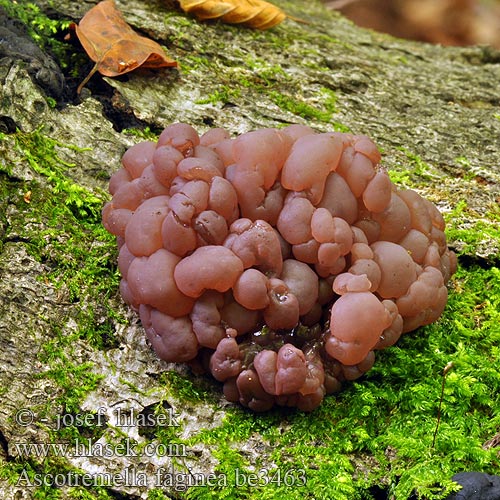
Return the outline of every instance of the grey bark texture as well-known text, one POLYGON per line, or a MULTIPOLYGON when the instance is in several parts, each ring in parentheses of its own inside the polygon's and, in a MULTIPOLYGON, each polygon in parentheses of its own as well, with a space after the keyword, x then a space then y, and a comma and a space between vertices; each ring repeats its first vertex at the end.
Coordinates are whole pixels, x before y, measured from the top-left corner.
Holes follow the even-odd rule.
MULTIPOLYGON (((313 1, 275 2, 287 12, 308 24, 288 20, 264 33, 214 22, 198 22, 182 13, 176 5, 155 0, 121 0, 116 2, 133 28, 161 43, 180 64, 180 70, 138 71, 117 79, 105 78, 117 116, 124 116, 157 130, 179 120, 192 124, 201 133, 212 127, 225 127, 231 134, 301 122, 321 131, 345 129, 370 136, 383 151, 383 163, 403 180, 437 204, 444 213, 452 213, 459 201, 465 201, 469 210, 454 222, 458 231, 474 226, 473 213, 488 229, 473 248, 458 239, 450 243, 476 259, 498 261, 498 238, 492 236, 498 216, 500 169, 500 53, 487 47, 445 48, 399 40, 359 28, 313 1)), ((51 441, 56 417, 68 411, 59 399, 61 387, 56 376, 44 377, 53 368, 46 353, 48 343, 54 348, 57 331, 67 336, 78 329, 82 309, 93 309, 95 323, 99 325, 102 303, 90 294, 74 302, 64 286, 55 287, 50 277, 61 263, 40 261, 29 249, 30 237, 47 229, 46 220, 33 212, 23 197, 30 182, 39 181, 40 191, 52 189, 45 177, 34 169, 16 146, 9 123, 28 134, 38 130, 57 141, 57 158, 76 164, 67 173, 72 182, 105 201, 108 177, 119 168, 122 152, 140 139, 119 129, 92 91, 85 88, 80 98, 56 107, 49 106, 46 93, 30 72, 29 61, 4 56, 0 61, 0 114, 5 129, 0 146, 2 196, 0 222, 0 462, 17 458, 14 443, 51 441), (37 409, 25 414, 26 422, 19 422, 19 408, 37 409), (45 407, 44 421, 40 421, 39 408, 45 407)), ((88 370, 97 377, 93 389, 82 395, 80 406, 72 413, 98 411, 113 425, 117 409, 138 414, 166 397, 159 377, 166 369, 188 374, 185 368, 160 362, 146 344, 138 319, 121 303, 117 290, 110 304, 128 321, 114 323, 115 344, 105 351, 93 348, 85 338, 63 347, 68 365, 79 366, 90 361, 88 370)), ((73 466, 87 472, 121 470, 131 465, 144 471, 151 485, 153 466, 174 467, 180 460, 191 473, 209 473, 217 462, 208 446, 191 450, 187 457, 164 456, 64 457, 73 466)), ((182 426, 181 438, 196 430, 213 427, 223 419, 226 405, 216 385, 207 385, 213 400, 180 405, 172 388, 167 403, 182 426)), ((97 2, 36 1, 42 12, 54 17, 78 20, 97 2)), ((0 476, 0 496, 7 499, 30 498, 33 490, 22 485, 14 486, 0 476)), ((125 495, 147 498, 147 486, 139 484, 110 488, 125 495)), ((269 453, 270 447, 258 441, 241 445, 248 456, 269 453)), ((121 431, 140 442, 141 438, 137 425, 121 431)), ((106 437, 116 439, 116 433, 108 426, 106 437)), ((202 379, 188 375, 202 385, 202 379)))

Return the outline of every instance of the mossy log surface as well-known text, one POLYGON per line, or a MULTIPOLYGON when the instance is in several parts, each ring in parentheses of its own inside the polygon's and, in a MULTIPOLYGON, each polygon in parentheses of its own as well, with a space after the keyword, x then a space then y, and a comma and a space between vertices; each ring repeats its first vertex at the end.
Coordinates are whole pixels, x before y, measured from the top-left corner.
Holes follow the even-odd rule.
POLYGON ((499 471, 500 415, 500 228, 500 53, 487 47, 447 48, 399 40, 359 28, 315 1, 274 2, 305 24, 289 19, 265 33, 217 22, 199 22, 181 12, 176 4, 157 0, 119 0, 117 4, 132 27, 161 43, 181 67, 159 71, 141 70, 116 79, 94 76, 78 98, 74 89, 90 67, 77 43, 62 42, 64 21, 78 21, 97 1, 0 1, 10 15, 27 22, 32 35, 45 22, 60 28, 37 39, 42 51, 63 67, 67 85, 62 94, 51 63, 43 68, 33 62, 38 54, 0 51, 0 494, 1 498, 317 498, 369 498, 384 489, 396 498, 443 498, 456 488, 450 477, 461 470, 499 471), (234 133, 301 122, 321 131, 346 130, 370 136, 379 146, 393 182, 416 190, 436 204, 445 215, 449 243, 459 254, 460 269, 450 284, 450 302, 440 322, 405 336, 397 346, 380 353, 374 369, 309 415, 283 408, 258 416, 226 403, 217 384, 180 366, 159 361, 147 345, 137 317, 120 301, 115 241, 100 225, 100 210, 107 199, 106 185, 126 148, 177 121, 186 121, 202 132, 219 125, 234 133), (439 430, 435 435, 443 367, 454 364, 447 376, 439 430), (25 448, 21 445, 58 443, 64 448, 25 448))

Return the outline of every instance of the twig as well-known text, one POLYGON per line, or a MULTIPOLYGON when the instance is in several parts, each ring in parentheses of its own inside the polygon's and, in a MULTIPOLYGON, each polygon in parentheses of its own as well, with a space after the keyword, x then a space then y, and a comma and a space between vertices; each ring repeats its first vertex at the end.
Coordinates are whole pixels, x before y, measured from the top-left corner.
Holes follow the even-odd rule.
POLYGON ((442 379, 442 384, 440 400, 438 410, 436 426, 433 437, 432 446, 434 448, 438 430, 441 418, 441 411, 444 394, 445 382, 447 373, 451 370, 454 365, 453 362, 449 362, 443 370, 442 379))

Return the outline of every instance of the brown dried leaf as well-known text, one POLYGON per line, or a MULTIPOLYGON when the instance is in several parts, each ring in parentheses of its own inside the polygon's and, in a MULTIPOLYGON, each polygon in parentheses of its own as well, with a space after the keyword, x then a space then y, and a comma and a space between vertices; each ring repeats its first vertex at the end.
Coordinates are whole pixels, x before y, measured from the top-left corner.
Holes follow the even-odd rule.
POLYGON ((225 22, 233 24, 242 24, 248 27, 264 30, 272 27, 282 22, 287 16, 281 9, 274 5, 263 0, 180 0, 180 6, 185 12, 194 14, 197 18, 202 20, 209 19, 219 19, 225 22))
POLYGON ((138 35, 126 22, 121 13, 116 7, 113 0, 103 0, 86 13, 78 25, 72 25, 83 47, 89 56, 96 64, 90 73, 80 85, 78 91, 85 85, 93 74, 98 71, 105 76, 113 77, 127 73, 141 66, 147 68, 176 67, 177 62, 167 57, 161 46, 152 40, 138 35))

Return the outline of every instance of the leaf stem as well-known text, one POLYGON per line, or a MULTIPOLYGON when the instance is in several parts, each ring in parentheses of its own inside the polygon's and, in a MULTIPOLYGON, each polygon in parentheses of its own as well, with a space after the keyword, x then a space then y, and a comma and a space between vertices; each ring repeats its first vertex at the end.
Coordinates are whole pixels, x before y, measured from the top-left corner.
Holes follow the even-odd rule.
POLYGON ((443 370, 442 377, 442 383, 440 399, 438 409, 436 426, 433 437, 432 445, 432 449, 434 449, 439 426, 440 425, 442 405, 444 394, 445 385, 446 377, 447 373, 451 370, 453 366, 453 362, 449 362, 443 370))

